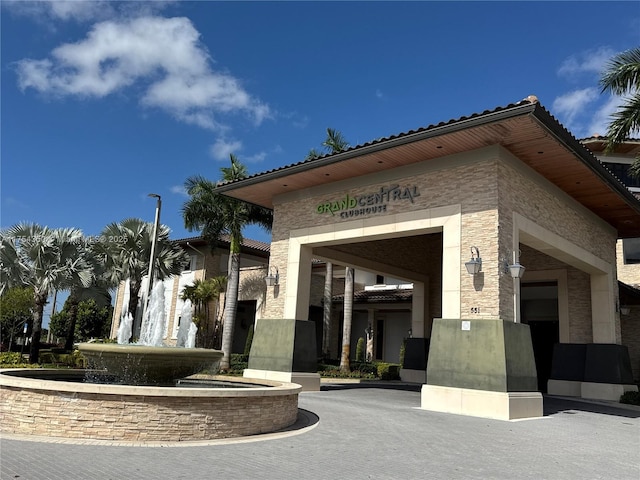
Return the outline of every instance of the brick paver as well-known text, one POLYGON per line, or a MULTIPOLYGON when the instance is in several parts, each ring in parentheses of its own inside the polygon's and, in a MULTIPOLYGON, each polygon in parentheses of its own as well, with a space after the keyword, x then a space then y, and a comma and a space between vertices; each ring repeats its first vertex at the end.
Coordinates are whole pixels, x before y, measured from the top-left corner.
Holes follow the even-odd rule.
POLYGON ((624 408, 615 404, 592 403, 545 396, 545 417, 540 419, 508 422, 430 412, 419 409, 420 396, 418 387, 395 385, 327 385, 319 392, 305 392, 300 395, 299 406, 320 418, 316 425, 295 435, 288 434, 263 441, 193 444, 179 448, 40 442, 3 438, 0 443, 0 477, 5 480, 180 479, 198 480, 207 478, 276 480, 295 479, 495 479, 598 479, 637 480, 640 475, 640 408, 624 408))

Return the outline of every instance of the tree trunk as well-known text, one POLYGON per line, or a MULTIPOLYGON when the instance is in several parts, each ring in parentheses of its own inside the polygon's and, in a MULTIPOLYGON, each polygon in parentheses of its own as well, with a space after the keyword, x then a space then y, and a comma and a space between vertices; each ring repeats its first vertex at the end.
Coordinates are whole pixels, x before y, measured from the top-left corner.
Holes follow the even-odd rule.
POLYGON ((225 298, 224 319, 222 337, 222 346, 223 356, 220 365, 220 370, 223 371, 229 370, 230 366, 230 357, 232 352, 234 328, 237 309, 237 304, 239 285, 239 277, 240 253, 230 253, 228 270, 229 274, 225 298))
POLYGON ((39 353, 42 330, 42 324, 44 308, 47 301, 47 296, 45 295, 39 294, 35 296, 35 308, 33 314, 33 320, 30 349, 29 354, 29 363, 36 364, 39 360, 39 353))
POLYGON ((141 286, 140 282, 130 279, 129 288, 129 298, 128 313, 130 313, 132 317, 132 337, 128 340, 131 342, 133 338, 137 338, 140 336, 141 320, 139 322, 136 318, 136 315, 138 307, 139 299, 139 294, 141 286))
POLYGON ((79 298, 75 289, 70 294, 68 300, 69 307, 68 311, 69 315, 69 325, 66 337, 65 346, 65 350, 69 351, 73 350, 74 343, 75 337, 75 328, 77 321, 79 298))
POLYGON ((330 337, 331 321, 332 299, 333 273, 333 265, 331 262, 327 262, 326 267, 324 291, 323 304, 323 327, 322 348, 322 352, 325 358, 330 358, 330 337))
POLYGON ((340 370, 344 372, 350 372, 350 343, 352 322, 353 308, 354 272, 352 268, 346 266, 345 273, 344 308, 343 336, 342 337, 342 350, 340 366, 340 370))

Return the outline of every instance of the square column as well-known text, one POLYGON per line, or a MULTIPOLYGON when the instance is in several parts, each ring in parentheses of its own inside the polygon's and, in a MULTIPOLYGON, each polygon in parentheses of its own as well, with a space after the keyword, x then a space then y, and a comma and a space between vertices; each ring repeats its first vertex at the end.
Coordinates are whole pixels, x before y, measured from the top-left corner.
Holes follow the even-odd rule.
POLYGON ((530 333, 528 325, 495 319, 436 319, 433 326, 427 368, 427 384, 422 387, 421 409, 506 420, 541 417, 543 413, 542 395, 537 391, 537 378, 530 333))

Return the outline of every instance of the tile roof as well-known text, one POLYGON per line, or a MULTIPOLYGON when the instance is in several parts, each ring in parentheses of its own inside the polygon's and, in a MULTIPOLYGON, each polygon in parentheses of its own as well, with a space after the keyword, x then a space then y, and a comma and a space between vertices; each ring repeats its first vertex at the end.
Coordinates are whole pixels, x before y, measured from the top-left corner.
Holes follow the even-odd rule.
MULTIPOLYGON (((403 289, 401 290, 367 290, 356 292, 354 292, 354 303, 387 303, 408 302, 412 301, 413 289, 403 289)), ((332 297, 333 301, 338 302, 344 302, 344 294, 339 294, 332 297)))
MULTIPOLYGON (((279 196, 369 174, 375 174, 418 163, 427 162, 454 154, 472 151, 491 145, 499 145, 615 228, 620 238, 633 238, 640 235, 640 203, 621 181, 612 174, 593 153, 599 141, 592 142, 589 146, 578 140, 547 110, 540 104, 535 96, 529 96, 524 100, 504 106, 378 139, 334 153, 290 164, 235 181, 218 184, 216 192, 268 208, 274 208, 273 199, 279 196)), ((630 143, 628 148, 637 148, 630 143)))
MULTIPOLYGON (((246 238, 243 238, 242 247, 245 248, 267 253, 270 253, 270 243, 261 242, 259 241, 246 238)), ((191 244, 205 245, 207 242, 204 237, 200 236, 190 237, 178 239, 174 240, 175 243, 182 244, 190 243, 191 244)), ((229 245, 230 241, 229 235, 223 235, 219 237, 219 242, 225 245, 229 245)))
POLYGON ((218 188, 234 184, 241 182, 244 183, 248 180, 281 171, 294 169, 296 167, 304 166, 316 163, 320 163, 324 160, 333 157, 340 156, 345 153, 365 149, 369 147, 421 133, 454 124, 463 122, 488 115, 511 109, 518 106, 538 103, 537 97, 531 95, 521 101, 490 110, 486 110, 480 113, 475 113, 468 116, 463 116, 438 123, 410 130, 393 135, 378 138, 368 142, 348 147, 337 153, 328 153, 265 171, 253 174, 240 180, 233 181, 221 182, 216 186, 218 188))

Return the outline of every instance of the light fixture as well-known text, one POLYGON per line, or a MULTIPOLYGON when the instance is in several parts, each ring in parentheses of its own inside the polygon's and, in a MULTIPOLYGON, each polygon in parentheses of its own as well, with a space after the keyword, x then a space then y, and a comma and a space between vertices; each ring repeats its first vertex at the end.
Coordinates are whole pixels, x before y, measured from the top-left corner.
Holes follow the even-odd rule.
POLYGON ((471 259, 467 262, 465 262, 465 266, 469 274, 474 275, 481 271, 482 264, 482 260, 480 256, 478 248, 472 245, 471 249, 471 259))
POLYGON ((506 270, 510 273, 511 277, 515 279, 520 278, 524 275, 525 270, 526 270, 524 266, 519 263, 517 256, 519 256, 519 251, 518 254, 515 251, 513 254, 513 264, 506 264, 506 270))
POLYGON ((523 275, 525 271, 525 267, 518 263, 513 263, 515 264, 509 265, 507 267, 512 278, 522 278, 523 275))
POLYGON ((630 314, 630 307, 628 306, 623 305, 621 306, 620 307, 620 313, 625 316, 630 314))
POLYGON ((277 267, 270 267, 268 275, 263 278, 265 278, 265 282, 268 287, 272 287, 278 285, 279 279, 279 273, 277 267))

